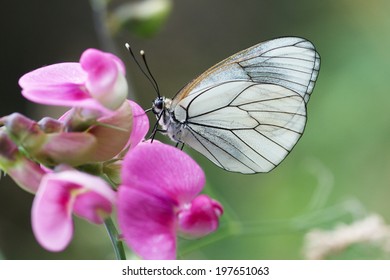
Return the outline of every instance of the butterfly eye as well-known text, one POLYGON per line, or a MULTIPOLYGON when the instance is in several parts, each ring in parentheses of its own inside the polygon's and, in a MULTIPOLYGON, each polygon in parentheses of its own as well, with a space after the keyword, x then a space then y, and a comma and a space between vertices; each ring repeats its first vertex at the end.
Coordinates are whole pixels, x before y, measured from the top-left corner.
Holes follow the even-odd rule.
POLYGON ((164 101, 162 97, 159 97, 155 99, 153 103, 152 110, 153 108, 153 113, 158 114, 163 110, 164 106, 164 101))

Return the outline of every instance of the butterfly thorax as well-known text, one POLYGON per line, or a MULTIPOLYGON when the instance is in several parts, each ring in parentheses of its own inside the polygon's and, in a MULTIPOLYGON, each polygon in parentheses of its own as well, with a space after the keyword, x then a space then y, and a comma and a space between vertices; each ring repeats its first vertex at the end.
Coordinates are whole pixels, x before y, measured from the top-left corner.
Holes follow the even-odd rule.
POLYGON ((171 106, 172 104, 172 100, 168 98, 164 97, 157 97, 154 101, 152 106, 152 110, 156 117, 162 130, 160 131, 164 134, 168 135, 173 141, 177 142, 181 142, 182 135, 185 124, 178 121, 175 117, 174 112, 171 106))

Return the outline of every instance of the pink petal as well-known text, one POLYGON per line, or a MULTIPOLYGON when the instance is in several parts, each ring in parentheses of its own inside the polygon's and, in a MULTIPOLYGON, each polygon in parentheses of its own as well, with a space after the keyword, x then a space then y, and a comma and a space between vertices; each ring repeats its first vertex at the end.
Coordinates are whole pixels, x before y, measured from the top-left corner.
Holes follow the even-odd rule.
POLYGON ((118 60, 121 61, 113 55, 94 49, 88 49, 82 53, 80 60, 81 66, 88 75, 85 85, 89 93, 103 105, 108 108, 114 110, 120 106, 126 98, 128 87, 125 79, 119 68, 118 60))
POLYGON ((83 70, 88 74, 87 83, 86 85, 90 92, 94 92, 97 94, 107 92, 112 87, 116 80, 119 71, 116 65, 117 64, 102 52, 98 50, 94 49, 88 49, 84 51, 80 59, 80 63, 83 70))
POLYGON ((51 174, 47 174, 43 179, 33 202, 32 211, 32 224, 34 235, 41 246, 50 251, 62 251, 69 243, 73 234, 73 224, 69 204, 71 203, 70 186, 65 184, 61 181, 55 180, 51 174))
POLYGON ((89 129, 88 133, 93 135, 97 141, 97 147, 95 153, 91 157, 91 161, 105 161, 111 159, 123 150, 126 146, 130 138, 131 133, 133 124, 132 108, 128 102, 124 102, 121 107, 114 112, 112 112, 108 115, 104 115, 96 120, 100 123, 108 125, 109 126, 98 125, 94 126, 90 129, 89 129))
POLYGON ((59 63, 43 67, 30 72, 22 76, 19 80, 19 84, 22 88, 22 95, 29 100, 40 104, 60 106, 64 106, 86 108, 102 111, 108 111, 98 100, 92 98, 85 85, 88 75, 82 68, 80 63, 69 62, 67 63, 59 63))
POLYGON ((48 174, 43 178, 33 203, 32 212, 32 224, 34 233, 39 243, 48 250, 53 251, 59 251, 64 249, 69 243, 73 234, 73 224, 71 215, 75 202, 78 196, 91 192, 95 194, 82 197, 77 203, 77 209, 83 217, 88 219, 92 222, 101 222, 96 216, 102 214, 101 209, 105 212, 109 212, 109 203, 114 204, 116 199, 115 193, 107 184, 104 179, 74 170, 69 170, 61 172, 48 174), (96 211, 95 215, 90 214, 92 211, 96 211), (91 209, 86 208, 91 207, 91 209))
POLYGON ((87 77, 86 73, 82 69, 79 63, 60 63, 43 67, 30 72, 22 76, 19 80, 19 85, 23 88, 22 93, 27 99, 41 104, 67 106, 77 106, 78 103, 90 98, 83 86, 87 77))
POLYGON ((178 214, 178 227, 182 235, 193 238, 198 238, 206 235, 214 231, 218 228, 219 218, 222 214, 223 210, 222 206, 217 202, 213 200, 206 195, 200 195, 193 200, 189 205, 185 205, 182 210, 178 214))
POLYGON ((79 186, 86 191, 90 191, 94 192, 108 200, 111 204, 115 204, 116 200, 116 193, 104 180, 99 177, 95 176, 75 170, 69 170, 57 173, 54 173, 57 180, 61 180, 70 184, 79 186))
POLYGON ((126 243, 130 247, 141 257, 145 259, 176 259, 176 254, 175 217, 173 209, 173 202, 169 200, 138 190, 131 188, 120 186, 118 192, 118 222, 126 243))
POLYGON ((113 208, 112 202, 108 200, 104 197, 94 192, 89 191, 89 192, 79 194, 76 198, 74 205, 74 213, 79 216, 93 223, 98 224, 102 224, 107 216, 112 212, 113 208))
POLYGON ((143 108, 133 101, 129 100, 128 102, 130 103, 132 109, 133 119, 133 125, 129 141, 127 145, 128 146, 129 146, 131 150, 133 148, 144 139, 149 129, 149 120, 143 108))
POLYGON ((49 87, 45 88, 29 89, 27 88, 22 91, 23 96, 31 101, 41 104, 59 106, 73 107, 82 108, 86 108, 106 112, 110 111, 102 105, 99 101, 92 98, 80 89, 78 85, 59 85, 57 86, 49 87))
POLYGON ((39 68, 28 73, 22 76, 19 81, 20 86, 24 88, 33 88, 48 87, 55 86, 61 84, 65 84, 83 85, 87 78, 87 74, 81 67, 80 63, 72 62, 67 62, 63 63, 59 63, 46 66, 39 68))
POLYGON ((122 184, 128 186, 135 186, 146 189, 152 193, 160 194, 164 196, 168 195, 174 200, 179 202, 179 204, 190 202, 202 189, 205 183, 205 176, 203 171, 193 159, 183 152, 175 147, 155 141, 153 143, 147 142, 143 142, 139 144, 131 151, 127 154, 124 160, 121 174, 122 180, 122 184))
POLYGON ((122 75, 126 75, 126 69, 125 65, 121 59, 115 55, 111 53, 105 53, 106 56, 110 59, 115 62, 118 69, 122 75))

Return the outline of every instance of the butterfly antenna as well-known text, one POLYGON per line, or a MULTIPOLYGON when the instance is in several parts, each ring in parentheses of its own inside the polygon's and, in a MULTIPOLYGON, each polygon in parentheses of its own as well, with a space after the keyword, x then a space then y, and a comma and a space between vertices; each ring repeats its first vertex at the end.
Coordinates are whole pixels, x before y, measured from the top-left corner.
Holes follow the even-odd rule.
POLYGON ((158 84, 151 71, 148 64, 146 59, 146 55, 144 51, 142 49, 140 52, 141 58, 142 56, 143 61, 148 73, 150 78, 153 80, 158 97, 162 97, 160 95, 160 91, 158 85, 158 84))
POLYGON ((125 46, 129 52, 135 62, 140 70, 148 80, 149 81, 156 92, 158 97, 160 97, 160 94, 158 85, 149 68, 147 63, 146 62, 144 50, 143 52, 141 49, 140 53, 143 59, 143 61, 147 70, 146 72, 136 58, 133 51, 131 47, 127 42, 125 45, 125 46))

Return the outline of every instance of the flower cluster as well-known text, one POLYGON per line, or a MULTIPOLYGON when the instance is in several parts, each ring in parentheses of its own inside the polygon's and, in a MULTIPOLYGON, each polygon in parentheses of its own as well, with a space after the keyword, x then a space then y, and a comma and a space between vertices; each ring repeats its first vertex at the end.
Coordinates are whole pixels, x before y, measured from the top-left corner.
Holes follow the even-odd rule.
POLYGON ((59 120, 47 117, 37 122, 17 113, 0 118, 0 169, 7 173, 19 186, 35 195, 32 207, 32 228, 37 241, 47 250, 60 251, 66 248, 73 236, 73 214, 92 223, 102 224, 116 212, 121 237, 136 254, 145 259, 175 259, 177 247, 177 236, 196 238, 204 236, 216 230, 223 208, 218 202, 200 193, 205 183, 205 176, 201 168, 186 154, 175 148, 156 141, 151 142, 143 140, 149 128, 149 121, 143 109, 133 101, 127 100, 128 85, 126 81, 124 64, 117 56, 94 49, 88 49, 82 55, 79 62, 61 63, 40 68, 24 75, 19 81, 23 96, 36 103, 71 107, 59 120))

